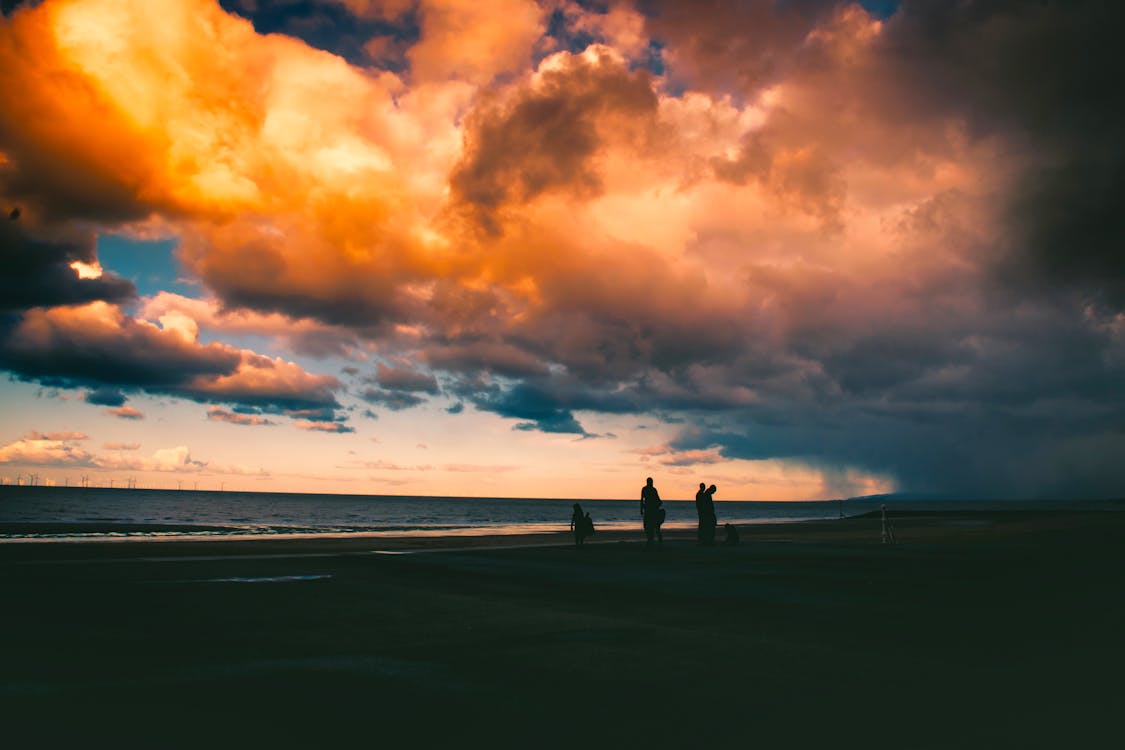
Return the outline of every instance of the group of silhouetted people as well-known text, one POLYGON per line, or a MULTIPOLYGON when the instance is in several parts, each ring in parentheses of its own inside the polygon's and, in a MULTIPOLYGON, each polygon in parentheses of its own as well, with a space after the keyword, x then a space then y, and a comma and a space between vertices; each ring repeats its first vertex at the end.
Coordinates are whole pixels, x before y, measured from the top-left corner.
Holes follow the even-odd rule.
POLYGON ((697 538, 698 543, 703 546, 713 546, 715 538, 715 532, 717 524, 717 518, 714 505, 713 497, 718 488, 713 483, 710 487, 706 487, 705 483, 701 482, 695 500, 698 519, 697 538))
MULTIPOLYGON (((650 476, 641 491, 640 509, 646 540, 646 548, 652 548, 654 541, 662 546, 663 538, 661 529, 666 517, 666 513, 658 491, 654 485, 653 480, 650 476)), ((700 546, 713 546, 715 542, 717 519, 713 498, 717 490, 716 485, 707 486, 701 481, 695 500, 698 519, 697 541, 700 546)), ((587 537, 594 533, 594 526, 589 513, 584 513, 579 503, 574 503, 569 527, 574 534, 575 546, 581 546, 587 537)), ((730 545, 739 544, 739 535, 737 529, 733 524, 727 523, 725 527, 726 536, 724 544, 730 545)))

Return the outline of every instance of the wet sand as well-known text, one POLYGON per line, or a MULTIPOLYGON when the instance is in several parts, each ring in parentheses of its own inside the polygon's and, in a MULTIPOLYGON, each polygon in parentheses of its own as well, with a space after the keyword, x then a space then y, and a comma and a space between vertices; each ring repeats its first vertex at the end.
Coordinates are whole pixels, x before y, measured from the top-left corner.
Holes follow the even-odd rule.
POLYGON ((662 549, 646 551, 638 533, 594 537, 597 542, 575 551, 564 534, 523 537, 0 544, 1 646, 0 699, 4 736, 45 747, 86 743, 155 746, 321 746, 400 743, 425 746, 695 746, 733 743, 763 747, 1091 747, 1117 744, 1125 695, 1124 512, 917 515, 894 519, 899 545, 881 545, 878 518, 743 527, 738 547, 697 548, 689 532, 671 533, 662 549))

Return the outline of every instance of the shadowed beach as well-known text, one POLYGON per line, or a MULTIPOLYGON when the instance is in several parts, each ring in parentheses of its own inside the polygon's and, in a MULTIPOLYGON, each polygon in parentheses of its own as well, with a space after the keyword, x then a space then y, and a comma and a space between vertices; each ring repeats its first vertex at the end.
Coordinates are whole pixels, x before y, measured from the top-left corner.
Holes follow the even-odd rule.
POLYGON ((699 549, 688 531, 670 533, 662 549, 646 552, 639 533, 604 535, 577 551, 566 534, 511 537, 1 544, 0 575, 5 602, 0 634, 4 652, 0 694, 7 734, 50 744, 100 741, 141 744, 304 745, 340 742, 482 745, 689 745, 725 742, 772 747, 831 744, 900 747, 1088 747, 1116 738, 1125 654, 1120 576, 1125 538, 1125 514, 1114 512, 903 514, 895 518, 898 545, 882 545, 878 517, 741 527, 741 545, 699 549))

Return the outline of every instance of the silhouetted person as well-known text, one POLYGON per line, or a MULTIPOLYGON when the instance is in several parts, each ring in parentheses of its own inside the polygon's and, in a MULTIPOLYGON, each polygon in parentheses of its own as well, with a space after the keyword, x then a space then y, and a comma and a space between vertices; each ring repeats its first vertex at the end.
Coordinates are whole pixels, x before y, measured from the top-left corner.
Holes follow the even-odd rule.
POLYGON ((711 547, 714 543, 717 520, 713 502, 713 496, 717 489, 715 485, 705 489, 705 484, 701 482, 695 500, 698 518, 697 540, 700 545, 711 547))
POLYGON ((704 524, 706 497, 706 483, 700 482, 698 490, 695 497, 695 504, 697 512, 697 544, 702 545, 704 538, 704 524))
POLYGON ((589 518, 589 514, 584 514, 582 509, 579 503, 574 503, 572 515, 570 522, 570 529, 574 532, 575 547, 582 545, 587 535, 588 537, 587 525, 592 526, 592 522, 589 518))
POLYGON ((897 544, 894 532, 893 524, 890 520, 887 513, 886 506, 882 504, 881 509, 882 539, 882 543, 885 544, 889 543, 893 544, 897 544))
POLYGON ((662 538, 661 525, 664 520, 665 514, 659 494, 653 483, 653 479, 649 476, 641 492, 641 513, 647 542, 645 547, 652 547, 654 536, 662 546, 662 538))
POLYGON ((589 512, 586 512, 584 519, 584 527, 586 532, 586 536, 592 536, 595 532, 595 528, 591 516, 589 512))
POLYGON ((733 546, 739 544, 740 538, 737 528, 731 523, 724 524, 725 536, 724 545, 733 546))

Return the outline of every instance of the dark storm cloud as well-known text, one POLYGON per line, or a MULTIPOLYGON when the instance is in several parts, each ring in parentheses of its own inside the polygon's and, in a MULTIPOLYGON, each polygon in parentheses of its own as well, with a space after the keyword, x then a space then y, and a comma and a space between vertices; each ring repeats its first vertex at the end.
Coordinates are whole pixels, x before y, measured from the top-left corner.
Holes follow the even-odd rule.
POLYGON ((87 403, 104 406, 115 407, 120 407, 125 405, 126 397, 120 390, 109 386, 103 386, 86 392, 84 399, 87 403))
POLYGON ((35 307, 81 304, 98 300, 120 302, 135 298, 135 286, 129 281, 108 273, 96 278, 82 279, 70 265, 76 261, 92 265, 97 262, 92 232, 65 240, 39 239, 25 232, 23 219, 0 220, 0 266, 4 267, 0 280, 0 311, 17 311, 35 307))
POLYGON ((572 378, 537 378, 507 384, 493 383, 486 384, 476 380, 463 380, 452 383, 450 390, 474 404, 478 410, 496 413, 503 417, 525 420, 514 427, 519 430, 590 435, 572 413, 578 410, 618 414, 638 411, 642 402, 630 393, 607 393, 587 386, 572 378))
POLYGON ((477 398, 476 407, 494 412, 503 417, 531 420, 514 425, 515 430, 584 435, 588 434, 569 409, 563 408, 553 394, 530 386, 520 385, 504 393, 497 399, 477 398))
MULTIPOLYGON (((1007 199, 1011 246, 997 273, 1007 283, 1034 283, 1044 290, 1062 285, 1122 309, 1125 304, 1125 228, 1125 153, 1119 133, 1125 132, 1125 59, 1117 52, 1125 5, 1094 0, 1023 2, 1016 0, 907 0, 896 7, 876 3, 875 12, 888 17, 870 52, 869 71, 856 92, 841 78, 838 91, 849 94, 840 104, 895 123, 901 133, 912 133, 927 122, 961 121, 975 138, 1002 137, 1010 142, 1013 164, 1023 164, 1019 189, 1007 199)), ((646 5, 649 34, 666 42, 675 61, 671 74, 690 87, 753 97, 775 83, 828 75, 832 64, 806 36, 831 18, 842 6, 831 2, 778 3, 764 2, 692 4, 652 2, 646 5)), ((764 178, 774 166, 777 141, 799 143, 802 122, 771 123, 748 140, 737 160, 715 164, 718 177, 738 181, 764 178)), ((787 176, 812 198, 832 202, 815 206, 820 211, 839 203, 840 186, 830 159, 803 166, 812 170, 787 176)))
POLYGON ((905 3, 889 23, 882 47, 887 62, 903 72, 894 93, 918 111, 942 111, 964 117, 979 133, 1002 132, 1025 137, 1039 154, 1029 166, 1009 208, 1013 234, 1013 255, 1008 272, 1019 276, 1029 270, 1045 285, 1063 284, 1100 297, 1120 309, 1125 305, 1125 213, 1119 209, 1125 199, 1125 149, 1119 133, 1125 132, 1125 59, 1119 54, 1120 34, 1125 22, 1125 5, 1092 0, 1028 3, 999 0, 956 3, 922 1, 905 3))
POLYGON ((752 379, 759 401, 710 412, 696 410, 673 447, 678 450, 717 449, 728 458, 759 459, 782 458, 799 460, 829 472, 833 466, 854 466, 896 477, 905 488, 958 495, 1065 497, 1102 496, 1118 492, 1125 477, 1113 453, 1125 440, 1125 394, 1120 385, 1125 377, 1125 360, 1112 361, 1113 353, 1121 344, 1121 332, 1090 326, 1084 308, 1024 304, 1018 317, 1000 309, 916 324, 911 335, 901 322, 898 333, 850 337, 842 326, 832 351, 781 377, 752 379))
MULTIPOLYGON (((695 426, 672 445, 677 450, 718 448, 723 457, 749 459, 787 458, 831 472, 833 467, 852 466, 899 478, 902 488, 957 497, 1029 497, 1050 498, 1105 497, 1121 484, 1121 470, 1112 456, 1125 442, 1125 434, 1111 422, 1121 419, 1120 407, 1114 416, 1095 420, 1104 424, 1098 429, 1084 413, 1092 405, 1082 401, 1052 403, 1039 413, 1018 410, 962 408, 951 404, 937 405, 931 410, 879 409, 877 404, 849 403, 830 409, 787 406, 783 412, 773 409, 747 410, 723 420, 721 425, 695 426)), ((857 494, 854 488, 840 487, 840 494, 857 494)))
POLYGON ((454 384, 452 388, 482 411, 489 411, 504 417, 527 420, 514 426, 514 430, 537 430, 549 433, 565 433, 587 435, 586 431, 576 419, 571 411, 565 404, 565 397, 545 384, 517 383, 507 387, 497 384, 485 385, 478 381, 463 381, 454 384))

